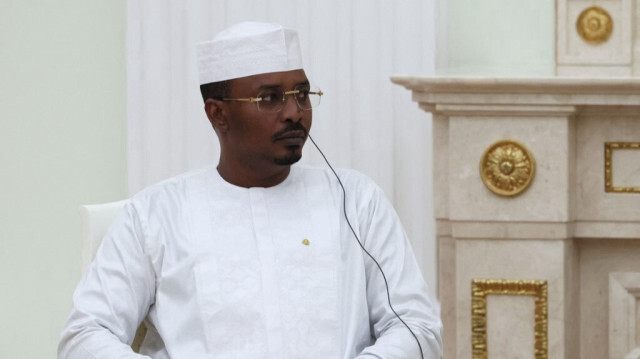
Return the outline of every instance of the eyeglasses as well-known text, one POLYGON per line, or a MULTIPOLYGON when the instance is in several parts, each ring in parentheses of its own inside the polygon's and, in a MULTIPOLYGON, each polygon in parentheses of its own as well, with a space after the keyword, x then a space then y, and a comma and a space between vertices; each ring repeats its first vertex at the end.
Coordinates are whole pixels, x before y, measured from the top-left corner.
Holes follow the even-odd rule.
POLYGON ((280 88, 276 87, 267 89, 260 92, 257 97, 241 98, 223 98, 222 101, 236 101, 256 103, 258 110, 263 112, 274 113, 281 111, 286 101, 287 95, 292 95, 299 109, 304 110, 310 110, 315 107, 319 106, 323 93, 319 88, 307 85, 300 85, 289 91, 284 91, 280 88))

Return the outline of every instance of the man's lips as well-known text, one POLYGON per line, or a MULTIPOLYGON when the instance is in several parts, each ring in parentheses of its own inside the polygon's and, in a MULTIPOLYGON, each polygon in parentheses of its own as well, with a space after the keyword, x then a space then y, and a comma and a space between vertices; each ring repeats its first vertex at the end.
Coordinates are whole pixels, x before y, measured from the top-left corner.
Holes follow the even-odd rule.
POLYGON ((292 130, 294 131, 289 131, 284 133, 280 135, 275 138, 275 141, 294 141, 307 139, 306 138, 307 135, 305 131, 301 130, 292 130))

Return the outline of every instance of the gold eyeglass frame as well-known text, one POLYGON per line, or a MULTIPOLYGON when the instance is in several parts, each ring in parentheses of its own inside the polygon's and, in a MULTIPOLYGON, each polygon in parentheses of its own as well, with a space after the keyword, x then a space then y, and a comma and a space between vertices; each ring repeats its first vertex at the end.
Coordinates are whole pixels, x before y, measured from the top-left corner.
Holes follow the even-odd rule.
MULTIPOLYGON (((265 100, 261 97, 249 97, 247 98, 222 98, 223 101, 234 101, 255 103, 258 105, 258 109, 261 110, 258 103, 265 100)), ((303 90, 292 90, 288 91, 282 91, 282 103, 284 104, 286 101, 286 96, 299 94, 303 90)), ((309 91, 308 93, 311 95, 317 95, 321 98, 324 94, 323 91, 318 88, 317 91, 309 91)), ((299 109, 306 111, 311 110, 313 106, 307 109, 303 108, 298 101, 298 100, 294 95, 294 99, 299 109)), ((273 112, 278 112, 282 110, 281 108, 273 112)))

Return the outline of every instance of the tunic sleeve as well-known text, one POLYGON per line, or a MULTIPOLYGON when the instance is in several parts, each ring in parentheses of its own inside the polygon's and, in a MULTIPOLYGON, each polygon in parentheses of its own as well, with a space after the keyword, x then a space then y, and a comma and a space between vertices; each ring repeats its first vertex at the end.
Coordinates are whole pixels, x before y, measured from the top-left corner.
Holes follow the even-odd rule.
POLYGON ((114 358, 150 358, 135 353, 130 349, 137 327, 146 315, 153 301, 155 289, 155 273, 145 249, 141 221, 133 205, 129 203, 114 223, 105 237, 97 253, 96 257, 79 284, 74 294, 71 314, 62 332, 57 357, 61 359, 114 358))
MULTIPOLYGON (((362 197, 358 205, 360 231, 365 248, 378 262, 383 270, 389 287, 390 300, 396 312, 411 329, 420 342, 424 359, 442 358, 441 321, 439 315, 439 309, 430 297, 424 280, 405 232, 395 211, 380 189, 374 185, 374 190, 362 197)), ((374 345, 365 348, 357 358, 378 358, 393 359, 421 358, 420 350, 413 335, 393 313, 389 307, 387 293, 383 277, 374 261, 365 254, 365 261, 367 280, 367 301, 371 326, 376 339, 374 345)))

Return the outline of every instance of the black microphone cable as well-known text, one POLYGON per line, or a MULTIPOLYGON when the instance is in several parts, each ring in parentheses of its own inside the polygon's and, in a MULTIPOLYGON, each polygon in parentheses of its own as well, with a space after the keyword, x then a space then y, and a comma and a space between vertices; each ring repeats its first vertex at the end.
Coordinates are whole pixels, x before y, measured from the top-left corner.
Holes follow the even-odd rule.
POLYGON ((388 282, 385 274, 381 266, 377 260, 366 250, 351 224, 348 218, 346 210, 346 191, 342 182, 324 154, 320 149, 309 133, 308 137, 321 155, 337 179, 343 193, 343 210, 346 221, 353 235, 357 241, 360 247, 376 265, 380 272, 384 281, 389 307, 394 314, 404 325, 415 339, 420 351, 421 358, 424 359, 423 351, 420 343, 415 333, 397 313, 393 307, 391 302, 388 282))

